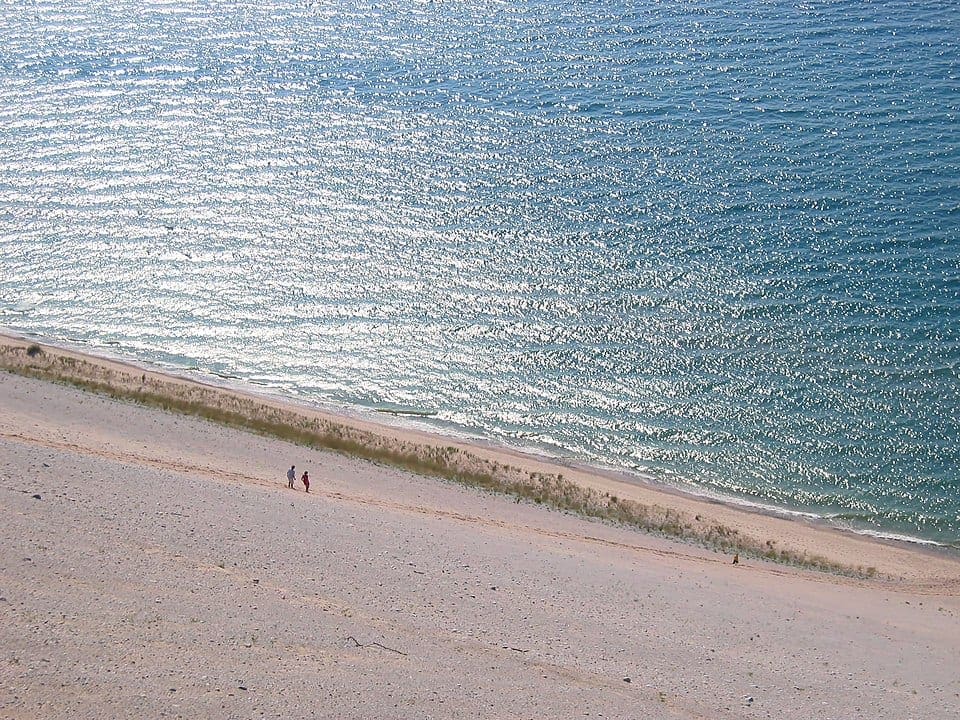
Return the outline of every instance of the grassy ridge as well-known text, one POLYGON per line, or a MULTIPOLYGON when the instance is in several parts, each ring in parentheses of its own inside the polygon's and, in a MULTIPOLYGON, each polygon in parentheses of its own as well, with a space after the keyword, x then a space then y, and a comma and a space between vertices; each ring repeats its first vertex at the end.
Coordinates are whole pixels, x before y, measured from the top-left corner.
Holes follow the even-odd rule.
POLYGON ((851 568, 821 557, 778 548, 774 540, 763 542, 699 515, 692 517, 667 507, 644 504, 576 484, 564 478, 560 473, 534 473, 517 466, 486 459, 458 447, 408 442, 327 419, 311 417, 292 408, 282 408, 206 386, 155 377, 129 369, 112 368, 85 360, 43 351, 37 344, 26 347, 0 346, 0 368, 26 376, 72 385, 87 391, 172 412, 199 417, 214 422, 317 449, 328 450, 481 489, 558 509, 704 545, 720 552, 741 554, 846 575, 870 578, 876 574, 875 568, 851 568))

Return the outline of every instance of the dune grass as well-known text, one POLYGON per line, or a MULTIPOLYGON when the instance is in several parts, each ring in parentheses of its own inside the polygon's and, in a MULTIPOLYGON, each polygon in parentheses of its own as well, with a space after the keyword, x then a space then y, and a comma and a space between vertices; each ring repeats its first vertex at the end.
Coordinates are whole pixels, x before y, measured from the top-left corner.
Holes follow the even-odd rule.
POLYGON ((460 447, 407 442, 329 419, 312 417, 292 407, 284 408, 196 383, 187 383, 126 368, 115 368, 45 350, 33 343, 26 347, 0 345, 0 368, 29 377, 67 384, 90 392, 167 411, 199 417, 217 423, 312 448, 331 451, 433 477, 543 505, 547 507, 695 543, 723 553, 743 555, 843 575, 866 578, 876 576, 875 568, 849 567, 823 557, 778 547, 774 540, 761 541, 699 515, 692 517, 667 507, 644 504, 576 484, 559 473, 532 472, 516 465, 489 460, 460 447))

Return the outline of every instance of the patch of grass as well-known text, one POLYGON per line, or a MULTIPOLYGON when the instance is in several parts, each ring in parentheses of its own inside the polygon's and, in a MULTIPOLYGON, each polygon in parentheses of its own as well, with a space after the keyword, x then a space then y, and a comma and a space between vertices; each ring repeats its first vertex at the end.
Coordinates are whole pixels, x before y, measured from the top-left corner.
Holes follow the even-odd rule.
POLYGON ((111 398, 196 417, 311 448, 332 451, 418 474, 439 478, 575 514, 692 542, 730 555, 734 553, 834 573, 866 578, 876 576, 876 568, 851 568, 818 556, 774 547, 774 541, 762 542, 700 515, 692 518, 671 508, 645 504, 606 493, 568 481, 559 473, 541 473, 487 459, 461 448, 406 442, 329 419, 310 417, 292 408, 280 408, 258 400, 225 393, 214 388, 151 377, 138 371, 113 368, 84 360, 45 353, 35 344, 23 351, 7 346, 0 346, 0 368, 27 376, 70 385, 111 398))

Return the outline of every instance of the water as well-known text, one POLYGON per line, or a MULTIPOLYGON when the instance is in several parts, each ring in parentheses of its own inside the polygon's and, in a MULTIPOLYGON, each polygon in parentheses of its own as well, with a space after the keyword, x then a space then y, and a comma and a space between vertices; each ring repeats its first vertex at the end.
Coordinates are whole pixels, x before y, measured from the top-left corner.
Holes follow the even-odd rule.
POLYGON ((826 517, 860 530, 960 545, 960 122, 960 9, 947 2, 470 2, 215 2, 214 1, 0 2, 0 324, 171 367, 238 378, 307 401, 426 412, 433 426, 625 470, 699 492, 826 517))

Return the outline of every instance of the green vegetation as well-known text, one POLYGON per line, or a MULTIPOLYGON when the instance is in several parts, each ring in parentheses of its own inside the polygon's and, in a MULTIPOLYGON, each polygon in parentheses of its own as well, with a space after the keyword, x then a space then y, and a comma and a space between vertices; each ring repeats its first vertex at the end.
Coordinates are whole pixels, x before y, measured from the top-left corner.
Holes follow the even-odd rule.
POLYGON ((23 375, 67 384, 112 398, 200 418, 312 448, 333 451, 426 476, 436 477, 560 510, 696 543, 723 553, 733 553, 840 574, 866 578, 876 576, 876 568, 850 568, 822 557, 774 547, 775 541, 762 542, 698 515, 692 518, 670 508, 644 504, 576 484, 557 473, 541 473, 487 459, 458 447, 408 442, 332 420, 312 417, 294 409, 228 393, 210 387, 141 373, 132 369, 114 368, 54 353, 44 353, 36 344, 25 348, 0 346, 0 368, 23 375))

